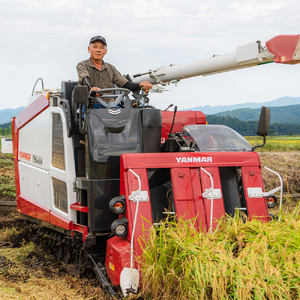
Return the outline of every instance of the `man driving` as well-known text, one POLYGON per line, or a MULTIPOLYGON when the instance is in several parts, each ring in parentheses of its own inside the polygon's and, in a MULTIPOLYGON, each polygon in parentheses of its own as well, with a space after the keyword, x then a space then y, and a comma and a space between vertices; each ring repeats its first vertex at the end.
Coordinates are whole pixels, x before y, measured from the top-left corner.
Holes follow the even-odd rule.
MULTIPOLYGON (((105 63, 103 59, 107 52, 107 43, 104 37, 100 36, 95 36, 91 38, 88 48, 88 52, 90 53, 90 58, 79 63, 77 66, 78 78, 79 76, 78 84, 87 86, 89 91, 96 91, 101 89, 112 88, 114 84, 122 88, 126 88, 132 91, 137 91, 143 88, 147 91, 152 88, 152 84, 146 81, 139 83, 134 83, 129 81, 124 77, 121 74, 114 66, 106 62, 105 63)), ((95 103, 94 108, 100 108, 105 107, 99 103, 95 103)), ((107 98, 102 99, 107 103, 111 100, 107 98)))

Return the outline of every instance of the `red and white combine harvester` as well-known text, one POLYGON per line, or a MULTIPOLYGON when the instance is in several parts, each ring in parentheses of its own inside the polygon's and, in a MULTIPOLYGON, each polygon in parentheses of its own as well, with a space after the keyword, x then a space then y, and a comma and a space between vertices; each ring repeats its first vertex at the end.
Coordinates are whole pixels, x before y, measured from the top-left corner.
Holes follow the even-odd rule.
MULTIPOLYGON (((225 215, 232 216, 241 210, 250 219, 257 218, 263 221, 269 221, 267 197, 279 189, 268 192, 264 191, 260 159, 249 143, 235 131, 225 126, 217 125, 207 125, 205 115, 199 111, 162 111, 149 105, 146 94, 134 95, 134 101, 129 98, 129 90, 118 88, 98 91, 105 98, 110 91, 112 100, 106 109, 92 109, 95 100, 94 94, 88 94, 86 86, 78 86, 76 81, 62 81, 60 90, 43 90, 30 97, 27 106, 17 117, 12 119, 13 137, 13 150, 16 178, 17 204, 18 211, 27 219, 53 231, 57 243, 52 246, 58 258, 62 258, 66 263, 75 262, 82 267, 90 261, 101 283, 113 295, 117 294, 112 286, 120 286, 123 295, 137 291, 141 274, 135 258, 142 254, 138 238, 153 225, 159 225, 170 214, 173 218, 196 219, 195 225, 202 231, 212 231, 216 225, 216 220, 225 215), (86 108, 82 115, 83 104, 86 108)), ((211 58, 192 63, 163 67, 129 77, 134 82, 150 81, 153 85, 175 82, 188 77, 214 74, 273 62, 289 64, 300 63, 299 35, 275 37, 262 46, 260 41, 237 47, 235 53, 211 58)), ((257 133, 265 138, 268 134, 270 110, 263 107, 257 133)))

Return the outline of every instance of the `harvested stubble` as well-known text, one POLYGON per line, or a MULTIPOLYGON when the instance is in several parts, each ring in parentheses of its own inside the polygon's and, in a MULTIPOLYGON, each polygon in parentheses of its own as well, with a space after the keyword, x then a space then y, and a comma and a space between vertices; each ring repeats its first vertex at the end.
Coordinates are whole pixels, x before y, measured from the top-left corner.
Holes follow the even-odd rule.
MULTIPOLYGON (((283 192, 289 194, 300 193, 300 152, 280 153, 275 153, 269 152, 267 153, 259 153, 260 158, 262 166, 266 166, 272 169, 280 174, 282 178, 283 182, 283 192)), ((269 190, 279 186, 280 182, 277 176, 262 168, 263 177, 266 190, 269 190)))
POLYGON ((14 172, 13 159, 12 154, 2 154, 0 151, 0 199, 10 200, 14 200, 16 195, 15 192, 15 185, 14 172))
POLYGON ((225 219, 220 220, 218 227, 213 234, 198 232, 193 225, 193 221, 187 221, 179 220, 178 223, 169 222, 160 227, 150 231, 150 237, 145 244, 142 266, 143 286, 142 292, 145 299, 281 299, 300 299, 300 206, 291 213, 285 215, 279 223, 277 219, 266 224, 256 220, 244 222, 237 217, 229 221, 225 219))

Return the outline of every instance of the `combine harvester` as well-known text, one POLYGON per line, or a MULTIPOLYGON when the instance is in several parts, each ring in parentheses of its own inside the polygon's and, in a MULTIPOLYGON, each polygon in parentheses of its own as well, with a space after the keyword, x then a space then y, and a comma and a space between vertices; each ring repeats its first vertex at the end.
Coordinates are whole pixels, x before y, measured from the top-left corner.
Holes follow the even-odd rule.
MULTIPOLYGON (((157 226, 170 215, 174 218, 195 218, 199 230, 212 232, 216 225, 215 220, 225 215, 232 216, 238 211, 245 213, 249 219, 257 218, 263 221, 269 221, 268 202, 266 198, 282 187, 269 192, 264 191, 260 160, 258 155, 247 141, 235 131, 225 126, 206 124, 206 116, 199 111, 162 111, 149 105, 147 94, 143 93, 134 96, 135 100, 129 98, 129 90, 117 88, 98 91, 102 96, 105 91, 114 92, 107 109, 92 109, 95 94, 88 94, 86 86, 78 86, 76 81, 62 81, 61 90, 43 90, 31 96, 25 109, 17 117, 12 119, 13 137, 13 150, 16 179, 17 209, 29 221, 40 224, 49 238, 48 247, 54 250, 58 259, 62 259, 66 263, 76 263, 79 269, 92 265, 102 285, 113 297, 119 293, 114 287, 120 286, 123 295, 137 292, 141 274, 136 258, 142 254, 138 239, 151 225, 157 226), (88 107, 82 120, 82 105, 88 107), (121 103, 122 109, 116 106, 121 103)), ((273 62, 289 64, 298 63, 300 58, 299 45, 299 35, 275 37, 262 46, 260 41, 237 47, 235 53, 211 58, 192 63, 163 67, 129 77, 134 82, 150 81, 154 85, 175 82, 188 77, 214 74, 273 62)), ((268 134, 270 110, 263 107, 257 133, 265 138, 268 134)))

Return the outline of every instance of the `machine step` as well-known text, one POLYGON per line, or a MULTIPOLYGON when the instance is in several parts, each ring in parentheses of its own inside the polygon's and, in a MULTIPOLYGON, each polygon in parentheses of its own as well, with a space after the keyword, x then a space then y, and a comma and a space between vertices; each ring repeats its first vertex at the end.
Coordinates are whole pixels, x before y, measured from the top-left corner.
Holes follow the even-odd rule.
POLYGON ((88 207, 84 206, 82 206, 80 202, 77 202, 72 204, 71 203, 70 208, 81 212, 83 212, 88 213, 89 209, 88 207))

